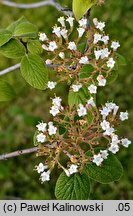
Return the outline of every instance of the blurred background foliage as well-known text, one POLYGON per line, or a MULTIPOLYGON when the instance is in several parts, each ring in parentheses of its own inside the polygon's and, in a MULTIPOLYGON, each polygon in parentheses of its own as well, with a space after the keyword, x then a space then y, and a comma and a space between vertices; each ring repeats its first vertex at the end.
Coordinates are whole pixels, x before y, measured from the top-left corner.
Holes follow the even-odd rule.
MULTIPOLYGON (((127 61, 127 65, 119 68, 119 76, 116 81, 99 92, 98 102, 103 104, 108 100, 113 100, 120 106, 122 110, 128 110, 130 115, 129 121, 128 119, 119 130, 119 134, 122 136, 128 137, 133 140, 133 75, 133 23, 133 0, 119 0, 115 1, 111 0, 106 0, 104 6, 92 8, 91 18, 96 17, 103 21, 106 21, 106 29, 112 39, 120 40, 121 48, 119 49, 119 53, 125 56, 127 61)), ((1 78, 10 82, 15 88, 17 95, 17 99, 9 103, 9 102, 0 103, 0 154, 13 151, 20 149, 29 148, 33 146, 32 138, 35 130, 35 124, 41 119, 48 121, 50 117, 48 113, 50 105, 50 99, 53 95, 52 92, 35 90, 27 84, 20 75, 19 69, 1 78)), ((54 186, 59 174, 55 170, 52 175, 50 183, 41 184, 39 180, 39 175, 33 170, 35 165, 44 159, 36 158, 35 154, 30 154, 28 155, 10 159, 6 161, 0 161, 0 199, 55 199, 54 192, 54 186)), ((118 155, 118 157, 122 163, 124 168, 124 174, 119 182, 115 182, 108 185, 104 185, 94 182, 92 184, 91 199, 133 199, 133 144, 127 149, 122 149, 118 155)), ((7 7, 0 4, 0 28, 5 28, 12 22, 24 15, 31 22, 37 25, 40 32, 43 31, 50 35, 51 27, 55 24, 57 17, 63 15, 54 8, 55 7, 49 6, 27 10, 7 7)), ((10 60, 0 55, 0 70, 4 69, 16 63, 16 60, 10 60)), ((67 89, 65 86, 60 86, 56 88, 57 94, 63 97, 64 104, 67 104, 67 97, 64 96, 67 89)), ((72 0, 59 0, 60 4, 69 8, 71 8, 72 0)), ((26 3, 37 2, 36 0, 17 0, 16 3, 26 3)))

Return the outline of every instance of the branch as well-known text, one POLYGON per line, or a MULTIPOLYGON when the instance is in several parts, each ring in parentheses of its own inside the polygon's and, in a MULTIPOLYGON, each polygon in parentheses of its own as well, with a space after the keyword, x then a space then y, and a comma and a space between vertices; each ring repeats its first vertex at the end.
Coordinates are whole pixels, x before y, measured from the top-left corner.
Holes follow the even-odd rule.
POLYGON ((70 15, 72 15, 72 11, 68 10, 63 7, 58 3, 54 0, 48 0, 42 1, 35 3, 24 4, 12 2, 7 0, 1 0, 1 2, 0 3, 7 6, 12 7, 26 9, 31 9, 40 7, 48 5, 54 6, 57 10, 62 12, 66 15, 72 16, 70 15))
POLYGON ((31 153, 36 152, 39 150, 39 147, 36 147, 28 149, 20 150, 13 152, 1 155, 0 156, 0 160, 6 160, 10 158, 15 157, 22 155, 31 153))
MULTIPOLYGON (((2 76, 8 73, 20 68, 21 64, 22 63, 18 63, 18 64, 12 66, 8 68, 1 71, 0 72, 0 76, 2 76)), ((53 68, 53 69, 58 67, 62 65, 55 64, 57 65, 44 65, 49 68, 53 68)))
POLYGON ((19 63, 15 65, 1 71, 0 72, 0 76, 4 75, 17 69, 20 68, 20 63, 19 63))

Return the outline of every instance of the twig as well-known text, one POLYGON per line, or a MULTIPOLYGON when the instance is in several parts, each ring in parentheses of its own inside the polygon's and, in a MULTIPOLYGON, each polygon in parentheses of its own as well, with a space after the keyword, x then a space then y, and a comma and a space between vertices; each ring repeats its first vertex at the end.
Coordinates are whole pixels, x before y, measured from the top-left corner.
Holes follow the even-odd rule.
POLYGON ((16 3, 11 1, 5 0, 1 0, 1 2, 0 3, 7 6, 12 7, 26 9, 31 9, 40 7, 48 5, 54 6, 57 10, 62 12, 66 15, 72 15, 72 11, 68 10, 63 7, 58 3, 54 0, 48 0, 42 1, 35 3, 31 3, 27 4, 26 2, 26 4, 16 3))
MULTIPOLYGON (((86 14, 87 15, 85 15, 87 20, 87 24, 86 27, 88 31, 89 31, 91 27, 90 24, 90 15, 91 9, 89 9, 86 14)), ((89 46, 89 44, 90 40, 88 39, 87 38, 86 49, 85 47, 85 52, 88 50, 89 46)))
POLYGON ((39 147, 33 147, 35 148, 23 149, 25 150, 20 150, 13 152, 1 155, 0 156, 0 160, 6 160, 10 158, 15 157, 22 155, 31 153, 36 152, 39 150, 39 147))
MULTIPOLYGON (((2 76, 10 72, 15 71, 15 70, 20 68, 21 64, 22 63, 19 63, 15 65, 1 71, 0 72, 0 76, 2 76)), ((62 65, 56 64, 53 64, 49 65, 44 65, 49 68, 53 68, 53 69, 58 67, 62 65)))
POLYGON ((17 69, 20 68, 20 63, 19 63, 15 65, 1 71, 0 72, 0 76, 4 75, 17 69))

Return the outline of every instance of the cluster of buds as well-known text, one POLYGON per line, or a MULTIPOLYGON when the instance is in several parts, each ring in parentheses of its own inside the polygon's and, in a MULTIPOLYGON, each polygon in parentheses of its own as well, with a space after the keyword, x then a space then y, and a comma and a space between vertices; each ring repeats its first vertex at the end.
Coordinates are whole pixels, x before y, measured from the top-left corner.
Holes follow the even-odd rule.
POLYGON ((62 107, 62 98, 55 96, 52 100, 52 105, 49 111, 54 121, 47 123, 42 122, 37 125, 37 131, 35 135, 36 144, 40 147, 36 156, 44 156, 44 164, 40 163, 36 168, 37 172, 41 174, 41 180, 42 182, 50 180, 50 174, 56 165, 57 166, 62 169, 68 177, 74 173, 78 172, 82 173, 87 163, 93 163, 97 166, 102 166, 103 161, 107 159, 109 155, 109 152, 116 154, 119 150, 121 146, 128 147, 131 143, 131 141, 124 137, 119 138, 115 131, 120 122, 128 119, 128 112, 119 112, 119 106, 112 102, 107 102, 104 106, 97 108, 95 97, 99 86, 105 86, 115 67, 117 57, 115 53, 120 46, 119 42, 115 41, 109 42, 109 36, 104 33, 105 22, 99 22, 96 18, 92 20, 95 25, 88 30, 87 25, 87 19, 83 18, 78 21, 78 27, 76 28, 77 36, 73 41, 71 38, 74 31, 74 17, 65 18, 61 16, 58 20, 60 26, 54 26, 52 31, 53 35, 53 40, 48 39, 45 33, 40 33, 39 38, 43 42, 42 47, 46 51, 49 58, 45 60, 46 65, 51 67, 56 71, 58 80, 57 82, 49 81, 47 86, 50 90, 54 89, 57 83, 67 81, 73 94, 77 94, 81 91, 85 89, 87 95, 78 103, 71 107, 62 107), (91 67, 91 72, 89 71, 87 77, 81 76, 83 68, 87 68, 86 70, 91 67), (84 51, 79 49, 79 43, 85 41, 86 41, 86 46, 84 51), (99 150, 97 154, 95 150, 97 146, 99 150))

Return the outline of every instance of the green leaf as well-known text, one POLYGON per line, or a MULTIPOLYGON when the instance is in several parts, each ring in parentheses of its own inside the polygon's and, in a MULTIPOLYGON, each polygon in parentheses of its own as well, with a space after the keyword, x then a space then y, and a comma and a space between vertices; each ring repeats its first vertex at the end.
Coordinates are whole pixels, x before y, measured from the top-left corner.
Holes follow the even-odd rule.
POLYGON ((22 23, 27 21, 27 20, 23 15, 21 18, 14 22, 10 24, 7 28, 7 30, 12 31, 10 32, 14 33, 16 26, 22 23))
POLYGON ((90 191, 90 181, 87 175, 86 174, 82 174, 82 175, 78 173, 74 174, 69 177, 68 178, 64 172, 59 176, 59 177, 56 184, 55 191, 55 196, 60 200, 84 200, 88 199, 90 191))
POLYGON ((94 120, 94 116, 91 111, 88 111, 87 115, 88 123, 91 124, 92 124, 92 123, 94 120))
POLYGON ((116 62, 118 65, 119 66, 128 64, 126 62, 126 61, 125 57, 121 55, 118 53, 116 53, 117 58, 116 62))
POLYGON ((76 18, 78 20, 93 6, 97 1, 98 0, 73 0, 73 11, 76 18))
POLYGON ((94 71, 94 67, 90 64, 86 64, 88 65, 84 65, 81 70, 80 72, 80 76, 81 80, 83 78, 88 78, 93 71, 94 71))
POLYGON ((28 42, 27 47, 30 53, 35 54, 41 54, 43 50, 41 44, 38 40, 31 40, 29 41, 28 42))
POLYGON ((29 84, 35 88, 42 90, 46 89, 47 87, 48 77, 47 68, 45 68, 43 60, 37 55, 32 54, 28 54, 22 58, 21 65, 21 72, 23 77, 29 84))
POLYGON ((6 57, 9 58, 14 58, 12 59, 16 58, 20 58, 25 55, 25 48, 22 43, 15 39, 11 39, 11 40, 2 46, 0 48, 0 53, 6 57))
POLYGON ((75 105, 77 108, 78 106, 81 102, 84 106, 85 104, 87 99, 89 99, 89 97, 90 97, 87 89, 86 86, 84 86, 77 92, 72 91, 74 90, 70 90, 68 96, 68 102, 70 109, 75 105))
POLYGON ((34 134, 33 138, 33 142, 34 146, 38 146, 39 144, 39 142, 37 140, 37 136, 39 133, 39 131, 36 131, 34 134))
POLYGON ((81 102, 82 104, 82 101, 78 94, 78 92, 73 92, 73 90, 70 90, 68 96, 68 103, 70 107, 70 110, 74 105, 78 106, 81 102))
POLYGON ((83 54, 84 54, 86 46, 86 42, 82 42, 84 43, 81 43, 77 45, 77 49, 83 54))
POLYGON ((14 36, 21 37, 30 37, 32 38, 37 37, 37 27, 31 23, 27 21, 28 22, 24 22, 20 23, 15 27, 14 32, 14 36))
POLYGON ((118 181, 121 177, 123 173, 123 169, 121 164, 117 158, 111 153, 110 152, 107 160, 104 160, 103 164, 99 167, 95 165, 95 164, 91 162, 87 164, 84 170, 84 171, 89 177, 98 182, 106 184, 114 181, 118 181))
POLYGON ((12 37, 12 33, 10 31, 3 29, 1 29, 0 32, 0 46, 1 46, 8 42, 12 37))
POLYGON ((16 94, 12 86, 8 83, 2 80, 0 80, 0 101, 9 101, 15 98, 16 96, 16 94))
POLYGON ((109 74, 106 80, 107 80, 107 84, 109 84, 113 82, 117 79, 118 75, 118 71, 116 70, 112 70, 109 74))

